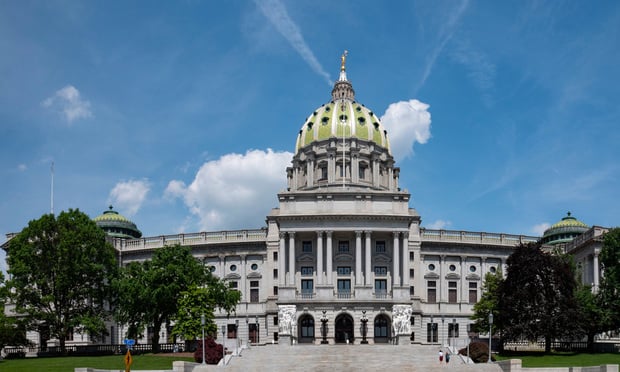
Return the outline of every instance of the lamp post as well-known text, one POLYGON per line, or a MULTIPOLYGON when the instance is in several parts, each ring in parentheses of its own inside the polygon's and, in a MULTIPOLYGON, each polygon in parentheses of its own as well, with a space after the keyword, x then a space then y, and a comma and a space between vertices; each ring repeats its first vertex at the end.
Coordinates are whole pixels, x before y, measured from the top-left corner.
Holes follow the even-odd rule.
POLYGON ((202 336, 202 364, 204 365, 206 364, 205 359, 205 335, 204 331, 205 327, 205 316, 203 312, 201 315, 202 336))
POLYGON ((255 317, 256 329, 256 344, 258 345, 260 338, 259 321, 258 316, 255 317))
POLYGON ((222 365, 224 366, 226 365, 225 356, 225 336, 226 326, 224 325, 221 326, 221 331, 223 336, 222 341, 223 350, 222 361, 222 365))
POLYGON ((327 325, 328 319, 326 315, 326 311, 324 309, 322 312, 321 322, 322 324, 322 335, 323 339, 321 342, 321 344, 328 344, 327 337, 327 325))
POLYGON ((238 356, 239 354, 239 340, 240 340, 238 332, 239 321, 237 318, 235 321, 235 336, 236 340, 235 349, 235 355, 238 356))
POLYGON ((444 315, 442 313, 441 317, 442 325, 442 332, 441 343, 441 347, 444 347, 445 344, 444 339, 445 321, 444 315))
POLYGON ((432 314, 430 319, 431 327, 431 333, 430 340, 431 344, 435 342, 435 326, 433 320, 433 316, 432 314))
POLYGON ((248 340, 247 338, 246 343, 249 350, 251 344, 249 336, 250 336, 249 331, 249 319, 247 315, 246 316, 245 320, 246 324, 246 328, 248 331, 248 340))
POLYGON ((491 363, 492 362, 491 358, 492 338, 492 332, 493 318, 493 314, 494 313, 490 312, 488 317, 489 323, 489 346, 488 359, 487 363, 491 363))
POLYGON ((454 317, 453 320, 452 325, 453 323, 452 330, 452 344, 453 348, 455 348, 456 340, 456 320, 454 317))
POLYGON ((368 342, 366 338, 367 336, 367 325, 368 319, 366 316, 366 312, 364 309, 362 312, 362 316, 361 320, 362 324, 362 338, 361 344, 368 344, 368 342))

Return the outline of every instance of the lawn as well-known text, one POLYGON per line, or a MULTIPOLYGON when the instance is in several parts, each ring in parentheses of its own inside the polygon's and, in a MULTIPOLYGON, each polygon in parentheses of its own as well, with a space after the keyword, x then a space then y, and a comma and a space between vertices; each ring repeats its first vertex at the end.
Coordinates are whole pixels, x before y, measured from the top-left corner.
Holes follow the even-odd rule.
MULTIPOLYGON (((0 360, 0 371, 5 372, 30 372, 35 371, 58 372, 73 372, 75 367, 87 367, 103 369, 109 369, 124 370, 124 355, 117 355, 113 356, 85 357, 32 358, 23 359, 0 360)), ((132 371, 144 370, 165 369, 171 370, 173 361, 194 361, 192 357, 159 356, 151 354, 133 355, 133 363, 131 367, 132 371)))
POLYGON ((598 366, 604 364, 620 364, 620 354, 616 353, 598 353, 594 354, 586 353, 577 353, 561 352, 546 354, 539 352, 516 352, 514 353, 504 353, 500 355, 496 355, 497 360, 514 359, 521 359, 523 368, 544 367, 598 366))

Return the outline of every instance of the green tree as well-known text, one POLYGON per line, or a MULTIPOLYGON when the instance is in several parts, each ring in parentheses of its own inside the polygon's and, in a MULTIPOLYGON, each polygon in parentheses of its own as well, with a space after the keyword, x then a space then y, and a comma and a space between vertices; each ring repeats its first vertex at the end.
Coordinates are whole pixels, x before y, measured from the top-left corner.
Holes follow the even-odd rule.
POLYGON ((182 336, 187 340, 192 340, 200 337, 202 333, 201 317, 204 313, 205 319, 205 333, 213 336, 217 334, 217 326, 214 321, 214 314, 217 309, 224 311, 228 315, 235 310, 236 306, 241 299, 241 295, 239 291, 231 289, 225 282, 212 276, 208 280, 208 285, 201 287, 193 286, 181 294, 179 301, 179 306, 173 330, 174 334, 182 336))
POLYGON ((616 227, 609 230, 604 236, 602 249, 600 253, 600 259, 604 272, 602 279, 599 293, 601 298, 601 306, 603 310, 603 320, 606 330, 615 329, 620 328, 620 228, 616 227))
POLYGON ((502 335, 505 339, 514 340, 525 339, 531 341, 536 341, 543 338, 545 342, 545 352, 551 352, 551 341, 558 339, 571 338, 579 333, 579 324, 574 320, 578 318, 579 309, 575 296, 575 292, 577 284, 572 265, 566 257, 553 255, 543 252, 538 244, 519 245, 507 261, 507 275, 500 288, 498 320, 502 327, 502 335))
POLYGON ((470 319, 474 320, 473 329, 477 332, 484 333, 489 330, 489 314, 493 312, 494 319, 493 330, 498 329, 499 316, 498 318, 500 288, 504 279, 502 272, 498 270, 494 273, 486 273, 484 283, 482 289, 482 295, 479 301, 474 305, 473 309, 474 313, 470 319))
POLYGON ((61 350, 65 353, 65 341, 72 332, 86 332, 99 335, 106 331, 104 321, 109 315, 105 301, 111 298, 110 285, 117 271, 114 249, 105 239, 105 233, 85 214, 76 209, 62 212, 57 217, 52 214, 47 214, 36 220, 30 221, 27 227, 9 241, 7 253, 8 272, 11 276, 7 286, 11 289, 11 300, 16 306, 15 310, 27 323, 29 329, 49 329, 49 335, 59 340, 61 350))
POLYGON ((5 306, 8 300, 8 296, 9 292, 4 283, 4 275, 0 270, 0 351, 6 346, 18 346, 29 345, 30 343, 26 336, 26 329, 24 325, 17 316, 5 316, 5 306))
POLYGON ((138 332, 146 326, 153 327, 151 342, 153 352, 159 352, 159 335, 162 325, 171 323, 178 311, 178 304, 181 294, 193 286, 200 286, 206 284, 210 275, 203 264, 193 257, 189 248, 176 245, 162 248, 155 251, 151 260, 131 263, 124 268, 115 284, 119 300, 116 307, 115 316, 118 321, 129 326, 128 338, 137 338, 138 332))
POLYGON ((592 292, 591 286, 587 285, 578 285, 576 292, 576 298, 579 308, 579 316, 577 320, 583 335, 587 337, 587 342, 589 351, 593 349, 595 335, 606 329, 603 323, 605 317, 605 313, 601 305, 600 296, 592 292))

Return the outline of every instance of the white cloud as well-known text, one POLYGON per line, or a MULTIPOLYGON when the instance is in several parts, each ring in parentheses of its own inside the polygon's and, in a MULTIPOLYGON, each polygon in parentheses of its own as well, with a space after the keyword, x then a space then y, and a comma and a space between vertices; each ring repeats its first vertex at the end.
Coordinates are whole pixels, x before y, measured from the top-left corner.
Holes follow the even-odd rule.
POLYGON ((310 67, 319 75, 326 79, 328 84, 333 85, 329 75, 323 68, 304 39, 300 30, 296 23, 290 18, 284 5, 278 0, 255 0, 255 2, 265 16, 275 27, 278 31, 290 44, 299 54, 310 67))
POLYGON ((259 227, 264 225, 265 218, 272 208, 278 204, 275 195, 285 187, 286 181, 284 176, 286 167, 290 164, 293 154, 289 152, 275 152, 270 149, 264 150, 249 150, 244 154, 227 154, 216 160, 208 161, 201 166, 191 184, 186 186, 184 182, 177 180, 170 181, 165 191, 165 197, 182 197, 190 212, 199 218, 199 227, 202 231, 226 228, 239 228, 251 226, 259 227))
POLYGON ((426 143, 431 136, 430 128, 431 120, 431 113, 428 111, 429 105, 414 99, 407 101, 402 101, 390 104, 385 113, 381 118, 381 123, 387 128, 392 153, 397 161, 407 157, 413 154, 413 147, 415 142, 422 144, 426 143))
POLYGON ((436 229, 440 230, 441 229, 445 229, 450 226, 452 225, 451 221, 447 221, 439 219, 425 226, 426 228, 431 229, 436 229))
POLYGON ((75 120, 85 118, 93 117, 90 107, 90 102, 82 99, 78 90, 78 89, 71 85, 69 85, 57 91, 51 96, 44 100, 41 104, 45 107, 59 109, 67 122, 71 123, 75 120))
POLYGON ((22 163, 17 166, 17 169, 21 172, 23 172, 27 170, 27 165, 22 163))
POLYGON ((134 215, 140 208, 146 197, 146 196, 150 189, 150 185, 148 180, 131 180, 117 183, 110 193, 108 202, 120 209, 124 210, 130 216, 134 215))
POLYGON ((531 228, 531 232, 535 234, 537 236, 542 236, 545 230, 546 230, 551 226, 550 223, 545 222, 536 225, 531 228))

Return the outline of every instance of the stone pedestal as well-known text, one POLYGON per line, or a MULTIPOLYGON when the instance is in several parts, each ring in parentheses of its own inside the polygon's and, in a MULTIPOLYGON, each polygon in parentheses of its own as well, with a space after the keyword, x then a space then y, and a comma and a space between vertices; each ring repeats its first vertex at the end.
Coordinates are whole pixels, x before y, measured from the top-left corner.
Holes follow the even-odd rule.
POLYGON ((293 344, 293 338, 290 336, 292 335, 279 335, 278 340, 278 345, 287 346, 292 346, 293 344))
POLYGON ((400 334, 395 337, 396 339, 396 345, 400 346, 409 345, 410 343, 410 335, 408 335, 400 334))

